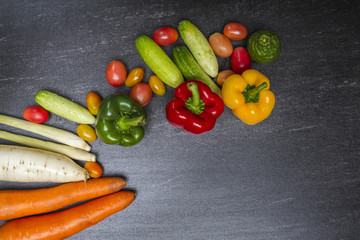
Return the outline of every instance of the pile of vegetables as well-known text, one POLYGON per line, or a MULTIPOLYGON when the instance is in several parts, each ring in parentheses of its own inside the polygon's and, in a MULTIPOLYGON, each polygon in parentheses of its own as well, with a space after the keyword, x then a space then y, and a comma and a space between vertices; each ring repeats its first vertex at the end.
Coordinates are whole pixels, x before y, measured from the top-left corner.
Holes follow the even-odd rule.
POLYGON ((174 127, 192 134, 200 134, 211 131, 215 126, 217 118, 224 112, 225 106, 231 109, 234 115, 247 124, 257 124, 270 116, 275 104, 275 94, 269 90, 271 82, 265 75, 252 68, 252 61, 263 64, 271 63, 277 59, 281 50, 280 40, 275 33, 263 30, 252 33, 247 42, 247 47, 233 47, 232 41, 244 40, 249 33, 241 23, 230 23, 225 25, 223 33, 215 32, 207 39, 196 25, 186 19, 178 24, 178 31, 170 27, 162 27, 153 32, 152 38, 142 35, 136 39, 135 46, 140 56, 153 73, 145 83, 145 70, 139 67, 128 71, 124 63, 118 60, 111 61, 105 71, 106 80, 112 86, 117 88, 123 85, 131 89, 129 94, 115 93, 104 98, 95 92, 89 92, 86 96, 86 108, 77 103, 52 92, 41 90, 35 95, 35 100, 38 105, 25 108, 22 117, 26 120, 0 114, 0 123, 39 135, 53 141, 44 140, 0 130, 0 138, 23 145, 0 145, 0 180, 19 182, 54 182, 62 184, 52 188, 28 190, 0 190, 0 220, 10 220, 0 227, 0 239, 19 239, 26 236, 32 239, 63 239, 97 223, 109 216, 129 206, 135 198, 135 193, 121 190, 126 184, 125 179, 113 177, 102 177, 103 171, 88 143, 94 141, 98 138, 105 143, 127 147, 135 145, 143 139, 145 133, 143 126, 148 123, 145 109, 154 94, 161 96, 166 94, 166 85, 174 89, 174 98, 165 106, 167 122, 174 127), (65 130, 45 125, 51 113, 79 124, 75 134, 65 130), (176 43, 179 37, 183 38, 184 46, 175 46, 172 50, 172 60, 161 47, 176 43), (230 59, 231 69, 225 69, 219 72, 218 57, 230 59), (91 201, 65 210, 61 209, 72 204, 87 200, 91 201), (73 160, 86 162, 83 167, 73 160))
POLYGON ((198 91, 187 89, 191 81, 200 81, 209 87, 212 92, 216 93, 225 106, 229 107, 237 117, 247 124, 256 124, 267 118, 271 113, 275 103, 275 96, 269 89, 270 85, 269 80, 261 73, 251 67, 252 60, 258 63, 269 63, 275 61, 279 55, 281 48, 280 41, 275 33, 263 30, 256 32, 249 37, 247 49, 243 47, 234 48, 231 41, 244 40, 248 34, 247 30, 241 23, 229 23, 224 26, 223 33, 215 32, 207 39, 196 25, 185 19, 178 24, 178 34, 175 28, 164 27, 155 31, 152 39, 144 35, 137 38, 135 44, 139 54, 150 69, 167 85, 174 88, 175 99, 170 102, 166 107, 167 118, 170 124, 177 128, 181 128, 190 133, 199 134, 210 131, 216 125, 208 123, 208 127, 202 127, 202 123, 194 122, 194 116, 203 120, 204 110, 215 107, 204 100, 204 94, 200 99, 198 91), (183 40, 186 46, 177 46, 172 49, 172 60, 160 46, 172 44, 176 42, 179 35, 183 40), (230 58, 231 69, 226 69, 219 72, 217 57, 230 58), (201 105, 201 110, 193 111, 193 105, 201 105), (191 112, 192 118, 186 116, 185 112, 191 112), (176 111, 177 117, 174 116, 174 109, 183 109, 176 111), (188 92, 180 97, 180 92, 188 92))
POLYGON ((119 191, 127 184, 124 179, 114 177, 110 178, 102 177, 102 167, 97 163, 95 154, 90 153, 91 147, 87 142, 96 140, 96 131, 90 126, 97 121, 101 122, 102 118, 95 117, 98 113, 112 115, 102 109, 114 110, 114 114, 121 110, 121 118, 115 118, 126 128, 123 139, 128 139, 126 130, 139 132, 128 116, 142 117, 141 122, 145 124, 146 116, 144 110, 127 96, 113 95, 108 97, 120 98, 121 101, 108 104, 107 98, 103 101, 99 95, 94 92, 87 93, 86 101, 88 109, 70 100, 51 92, 41 90, 35 96, 35 100, 40 106, 27 107, 24 111, 23 116, 26 120, 0 114, 0 123, 36 134, 50 139, 54 142, 0 130, 0 138, 8 140, 26 146, 8 145, 0 145, 0 180, 18 182, 54 182, 63 184, 52 188, 28 190, 6 190, 0 191, 0 220, 11 220, 0 226, 0 239, 64 239, 101 221, 105 218, 128 207, 135 200, 135 194, 130 191, 119 191), (77 128, 77 135, 68 131, 44 125, 49 116, 49 112, 53 113, 79 124, 77 128), (83 204, 63 210, 61 209, 72 204, 87 200, 91 200, 83 204), (86 161, 83 167, 74 160, 86 161))
MULTIPOLYGON (((141 58, 154 74, 149 78, 148 83, 142 82, 144 75, 144 68, 134 68, 127 76, 126 65, 116 59, 108 65, 106 72, 107 81, 114 87, 119 87, 124 84, 131 89, 129 96, 144 108, 152 98, 152 92, 158 95, 163 95, 167 92, 164 84, 175 89, 174 95, 181 90, 177 88, 184 83, 188 84, 192 80, 200 81, 206 85, 223 100, 223 104, 231 109, 237 117, 247 124, 256 124, 267 118, 271 113, 275 103, 275 97, 269 89, 270 85, 268 79, 264 88, 259 86, 264 82, 254 81, 247 81, 249 76, 255 75, 267 79, 263 74, 252 68, 252 61, 263 64, 275 61, 279 56, 281 49, 280 40, 274 32, 263 30, 257 31, 250 36, 247 42, 247 47, 233 47, 232 41, 244 40, 249 35, 246 27, 239 23, 229 23, 224 26, 222 33, 216 31, 207 39, 198 27, 188 20, 183 20, 178 23, 178 31, 171 27, 163 27, 155 30, 151 38, 143 34, 136 39, 135 46, 141 58), (172 60, 161 47, 175 43, 181 37, 186 46, 175 46, 172 51, 172 60), (219 72, 217 57, 230 58, 231 69, 225 69, 219 72), (232 78, 241 79, 240 83, 224 84, 231 75, 237 75, 232 78), (272 94, 271 100, 267 98, 270 92, 272 94), (270 101, 265 106, 262 102, 270 101), (234 88, 236 84, 242 87, 234 88)), ((200 134, 210 131, 215 125, 209 124, 213 127, 204 130, 188 131, 172 117, 174 111, 168 112, 171 108, 166 106, 167 118, 170 124, 177 128, 184 129, 187 133, 200 134)), ((183 105, 178 105, 200 118, 201 111, 194 112, 185 102, 192 101, 194 95, 190 94, 186 99, 182 99, 183 105)), ((187 125, 198 125, 188 120, 187 125)), ((103 139, 104 142, 115 144, 109 140, 103 139)), ((205 109, 211 107, 206 105, 205 109)), ((185 119, 184 115, 180 116, 185 119)))

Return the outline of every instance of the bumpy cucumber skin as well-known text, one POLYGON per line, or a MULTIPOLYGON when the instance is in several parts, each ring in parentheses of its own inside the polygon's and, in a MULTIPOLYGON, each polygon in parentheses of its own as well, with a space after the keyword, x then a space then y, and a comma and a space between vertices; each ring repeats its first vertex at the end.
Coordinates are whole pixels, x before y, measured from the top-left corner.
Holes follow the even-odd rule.
POLYGON ((173 49, 173 58, 175 63, 183 74, 186 79, 186 80, 190 80, 195 79, 203 82, 208 85, 211 89, 211 90, 217 94, 221 97, 222 97, 221 91, 219 87, 217 85, 206 73, 200 66, 187 48, 188 47, 182 46, 178 46, 173 49))
POLYGON ((218 66, 218 62, 216 57, 207 39, 203 34, 194 24, 187 20, 184 20, 179 23, 178 28, 180 35, 198 63, 209 76, 215 78, 218 74, 219 67, 218 66))
POLYGON ((179 85, 185 81, 181 72, 175 64, 159 45, 150 38, 144 35, 142 35, 136 39, 135 45, 137 50, 139 54, 143 60, 147 65, 163 82, 171 87, 175 88, 179 85))
POLYGON ((95 124, 95 117, 87 109, 80 105, 74 102, 56 94, 45 90, 40 90, 35 96, 35 100, 37 103, 48 111, 74 122, 81 124, 95 124))
POLYGON ((261 30, 252 34, 248 40, 247 47, 248 52, 252 60, 253 60, 258 63, 263 64, 274 62, 278 57, 281 51, 281 43, 277 35, 273 32, 265 30, 261 30), (266 42, 261 41, 266 39, 266 42))

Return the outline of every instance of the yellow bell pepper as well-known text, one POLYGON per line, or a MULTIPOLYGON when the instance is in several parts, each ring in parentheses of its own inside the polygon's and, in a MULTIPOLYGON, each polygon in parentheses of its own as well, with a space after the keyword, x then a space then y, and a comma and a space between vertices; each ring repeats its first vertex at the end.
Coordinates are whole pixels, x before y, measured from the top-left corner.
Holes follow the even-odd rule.
POLYGON ((222 95, 224 104, 231 109, 233 113, 245 123, 251 125, 259 123, 268 117, 274 108, 275 102, 275 95, 269 90, 270 84, 269 79, 265 75, 254 69, 248 69, 241 74, 243 75, 236 74, 232 75, 226 79, 222 87, 222 95))

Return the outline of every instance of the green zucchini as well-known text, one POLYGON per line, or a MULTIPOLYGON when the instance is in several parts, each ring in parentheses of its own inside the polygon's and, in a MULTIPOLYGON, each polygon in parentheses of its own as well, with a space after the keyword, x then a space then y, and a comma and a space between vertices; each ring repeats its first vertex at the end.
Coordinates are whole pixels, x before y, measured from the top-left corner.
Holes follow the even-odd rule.
POLYGON ((178 28, 180 35, 198 63, 209 76, 215 78, 218 74, 219 67, 218 66, 218 62, 216 57, 207 39, 203 34, 194 24, 187 20, 184 20, 179 23, 178 28))
POLYGON ((37 103, 48 111, 74 122, 82 124, 95 124, 95 117, 87 109, 80 105, 74 102, 56 94, 45 90, 42 90, 37 92, 35 96, 35 100, 37 103))
POLYGON ((220 88, 217 85, 205 72, 200 66, 193 56, 187 48, 186 46, 178 46, 173 49, 173 58, 175 63, 178 67, 184 76, 186 80, 195 79, 203 82, 208 85, 211 89, 211 90, 217 94, 221 97, 222 97, 220 88))
POLYGON ((166 84, 174 88, 184 82, 184 79, 182 74, 176 65, 157 43, 156 43, 150 38, 144 35, 142 35, 136 39, 135 45, 138 52, 141 57, 150 69, 166 84))

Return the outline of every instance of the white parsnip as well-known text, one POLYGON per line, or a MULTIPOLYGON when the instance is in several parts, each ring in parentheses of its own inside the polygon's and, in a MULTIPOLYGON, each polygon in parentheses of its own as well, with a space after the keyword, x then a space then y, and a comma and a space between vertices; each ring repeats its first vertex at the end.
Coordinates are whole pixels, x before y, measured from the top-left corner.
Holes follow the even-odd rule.
POLYGON ((42 124, 33 123, 29 121, 24 120, 0 114, 0 123, 10 126, 25 130, 31 132, 48 138, 61 143, 88 151, 92 150, 89 144, 88 144, 81 138, 77 135, 68 131, 49 126, 42 124))
POLYGON ((25 182, 63 182, 84 181, 89 178, 88 172, 83 168, 75 163, 72 159, 61 154, 39 149, 18 146, 6 145, 0 145, 0 180, 4 181, 25 182))
POLYGON ((63 154, 67 156, 72 159, 77 160, 96 162, 96 158, 95 154, 86 151, 81 149, 66 145, 60 144, 55 143, 34 138, 16 134, 0 130, 0 138, 21 144, 32 147, 40 149, 46 150, 63 154))

